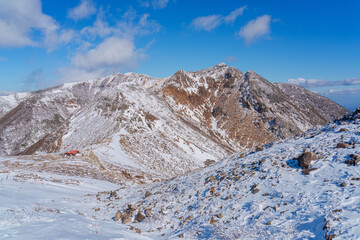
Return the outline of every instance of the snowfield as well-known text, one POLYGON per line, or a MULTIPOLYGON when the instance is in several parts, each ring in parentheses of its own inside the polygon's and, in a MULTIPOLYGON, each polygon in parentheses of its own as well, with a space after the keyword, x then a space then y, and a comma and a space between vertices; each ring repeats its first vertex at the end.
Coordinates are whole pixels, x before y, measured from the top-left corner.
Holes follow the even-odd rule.
POLYGON ((27 175, 14 173, 8 174, 0 173, 0 239, 112 239, 116 240, 139 239, 150 239, 126 229, 126 226, 122 226, 112 223, 111 219, 103 219, 97 214, 98 202, 95 196, 99 192, 120 187, 111 183, 89 179, 77 178, 45 174, 31 174, 27 175))
POLYGON ((360 108, 353 120, 334 123, 308 131, 304 136, 289 139, 267 146, 264 150, 234 154, 208 167, 160 182, 147 185, 127 186, 110 183, 106 181, 52 174, 44 172, 8 171, 2 162, 9 161, 21 161, 16 158, 4 158, 0 160, 0 239, 197 239, 326 239, 360 239, 360 165, 355 166, 344 163, 354 154, 360 155, 360 108), (306 172, 298 166, 298 157, 305 152, 312 152, 316 154, 317 159, 311 162, 311 171, 306 172), (347 143, 346 148, 337 148, 337 143, 347 143), (118 210, 120 218, 117 222, 113 220, 118 210))

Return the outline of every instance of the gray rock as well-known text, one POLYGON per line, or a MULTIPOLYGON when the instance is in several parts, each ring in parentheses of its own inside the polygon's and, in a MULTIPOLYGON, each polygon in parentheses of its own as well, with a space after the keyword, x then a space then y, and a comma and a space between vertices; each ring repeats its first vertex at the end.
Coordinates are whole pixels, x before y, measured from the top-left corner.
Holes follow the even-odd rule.
POLYGON ((345 143, 338 143, 336 146, 336 148, 348 148, 351 146, 345 143))
POLYGON ((133 211, 137 210, 138 207, 134 204, 129 204, 128 206, 128 210, 129 209, 133 211))
POLYGON ((205 166, 209 166, 217 162, 214 160, 208 159, 204 162, 205 166))
POLYGON ((126 214, 122 215, 121 219, 123 224, 129 223, 133 220, 131 220, 131 216, 127 215, 129 214, 126 214))
POLYGON ((115 213, 114 221, 119 221, 122 215, 121 211, 119 211, 121 210, 117 211, 116 215, 115 213))
POLYGON ((312 152, 306 152, 304 153, 299 157, 298 162, 300 167, 304 169, 308 169, 310 166, 312 161, 317 159, 316 156, 316 154, 312 152))
POLYGON ((145 215, 146 217, 150 217, 151 215, 151 209, 149 208, 145 210, 145 215))
POLYGON ((145 195, 146 198, 152 195, 153 194, 149 191, 147 191, 146 190, 145 195))
POLYGON ((136 216, 135 220, 139 222, 140 222, 145 219, 145 216, 139 212, 138 213, 136 216))

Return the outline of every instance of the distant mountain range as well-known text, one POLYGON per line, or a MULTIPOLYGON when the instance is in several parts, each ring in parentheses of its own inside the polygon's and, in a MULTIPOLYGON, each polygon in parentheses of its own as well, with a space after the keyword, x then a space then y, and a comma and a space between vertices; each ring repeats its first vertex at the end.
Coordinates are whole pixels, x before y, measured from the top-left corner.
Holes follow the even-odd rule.
POLYGON ((221 64, 210 68, 194 72, 179 71, 170 77, 159 79, 136 73, 116 74, 104 78, 77 83, 68 83, 36 92, 17 94, 0 97, 0 156, 35 154, 43 152, 63 152, 76 149, 82 151, 91 151, 102 161, 115 162, 121 165, 161 174, 165 176, 172 176, 204 166, 206 160, 218 160, 235 152, 260 149, 266 144, 302 133, 318 125, 323 125, 348 113, 346 109, 326 98, 295 85, 279 83, 273 84, 251 70, 244 74, 238 69, 221 64))

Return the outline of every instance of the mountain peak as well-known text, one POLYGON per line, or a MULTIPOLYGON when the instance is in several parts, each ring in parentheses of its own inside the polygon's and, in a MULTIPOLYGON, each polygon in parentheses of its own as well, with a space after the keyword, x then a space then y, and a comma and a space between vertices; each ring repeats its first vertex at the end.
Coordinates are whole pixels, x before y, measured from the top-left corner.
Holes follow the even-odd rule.
POLYGON ((229 67, 224 63, 222 62, 218 64, 213 67, 229 67))

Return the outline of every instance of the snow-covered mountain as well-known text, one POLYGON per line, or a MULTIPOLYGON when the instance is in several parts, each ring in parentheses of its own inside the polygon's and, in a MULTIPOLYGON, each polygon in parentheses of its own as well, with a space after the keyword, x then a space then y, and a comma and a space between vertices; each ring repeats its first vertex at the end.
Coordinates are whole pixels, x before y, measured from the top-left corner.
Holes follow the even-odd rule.
POLYGON ((271 83, 251 70, 245 74, 237 69, 220 64, 211 68, 193 72, 178 71, 173 76, 161 79, 152 78, 145 75, 132 73, 124 74, 115 74, 105 78, 76 83, 65 84, 18 97, 8 96, 0 100, 9 104, 2 111, 9 110, 0 119, 0 155, 20 155, 44 152, 62 152, 74 149, 91 152, 103 161, 168 176, 174 176, 203 166, 206 161, 217 160, 236 152, 255 149, 274 141, 299 134, 320 124, 324 124, 348 112, 347 110, 327 99, 296 86, 297 92, 286 85, 271 83))
POLYGON ((98 165, 86 156, 75 158, 66 158, 56 154, 28 156, 4 157, 0 158, 0 238, 8 239, 80 239, 278 239, 359 239, 360 193, 360 176, 359 172, 360 154, 360 107, 356 111, 328 125, 315 128, 300 136, 280 141, 268 146, 262 151, 237 153, 225 158, 210 166, 170 179, 149 185, 127 186, 113 180, 110 173, 97 174, 97 171, 119 171, 107 165, 95 169, 98 165))

